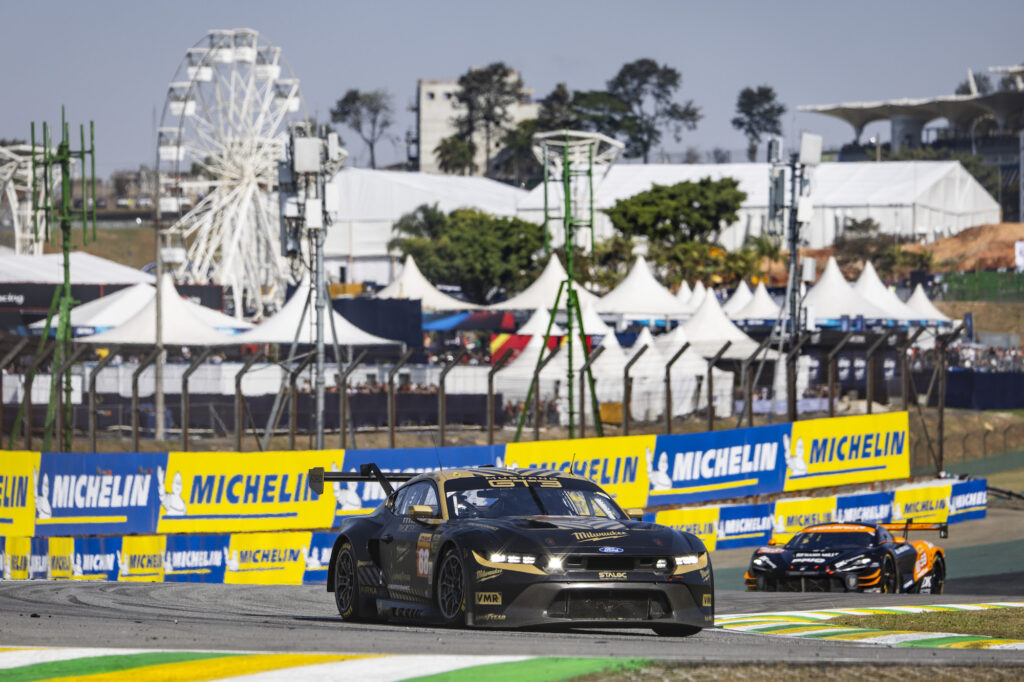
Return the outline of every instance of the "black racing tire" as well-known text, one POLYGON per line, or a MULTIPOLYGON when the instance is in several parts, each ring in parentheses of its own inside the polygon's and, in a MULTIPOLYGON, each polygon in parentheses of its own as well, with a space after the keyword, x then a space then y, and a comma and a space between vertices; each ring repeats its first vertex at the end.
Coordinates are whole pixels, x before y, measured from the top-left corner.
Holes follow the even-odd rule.
POLYGON ((659 624, 651 627, 658 636, 681 637, 688 637, 699 633, 703 628, 697 626, 693 626, 680 624, 659 624))
POLYGON ((880 583, 880 588, 883 593, 899 593, 899 578, 894 563, 890 557, 886 556, 881 570, 880 583))
POLYGON ((455 548, 450 548, 444 554, 441 560, 437 574, 435 595, 437 606, 441 616, 443 625, 451 627, 459 627, 464 626, 466 621, 467 587, 466 575, 462 559, 455 548))
POLYGON ((930 594, 942 594, 944 589, 946 573, 944 561, 942 556, 936 556, 931 573, 932 577, 931 590, 930 594))
POLYGON ((360 608, 360 592, 357 568, 358 564, 351 543, 345 542, 341 547, 337 555, 334 570, 334 593, 337 608, 343 621, 350 622, 357 622, 366 619, 360 608))

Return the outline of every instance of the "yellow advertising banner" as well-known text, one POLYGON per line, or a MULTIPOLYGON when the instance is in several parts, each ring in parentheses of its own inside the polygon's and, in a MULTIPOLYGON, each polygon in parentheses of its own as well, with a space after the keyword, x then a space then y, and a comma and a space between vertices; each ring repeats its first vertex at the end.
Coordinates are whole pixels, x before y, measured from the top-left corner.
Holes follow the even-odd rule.
POLYGON ((66 537, 56 537, 48 539, 49 578, 54 579, 71 579, 73 575, 75 545, 74 538, 66 537))
POLYGON ((156 486, 160 501, 157 533, 205 533, 328 528, 332 526, 337 502, 332 494, 318 496, 307 486, 307 470, 315 466, 323 466, 325 461, 337 461, 342 467, 344 451, 316 451, 228 453, 169 453, 167 471, 156 471, 156 486))
POLYGON ((23 451, 3 451, 0 472, 0 533, 16 536, 31 536, 35 534, 35 520, 38 512, 41 518, 49 518, 50 514, 49 498, 51 481, 48 476, 39 477, 40 453, 23 451), (37 498, 41 503, 38 510, 36 504, 37 498))
POLYGON ((781 542, 788 541, 793 535, 808 526, 833 522, 836 518, 837 501, 835 497, 823 497, 821 498, 801 498, 776 501, 774 511, 773 538, 781 542))
POLYGON ((312 534, 310 532, 281 532, 277 533, 249 533, 231 535, 224 576, 224 584, 302 585, 312 534))
POLYGON ((619 505, 625 508, 646 506, 649 488, 649 472, 653 464, 653 455, 656 445, 656 435, 633 436, 583 439, 571 441, 539 441, 507 444, 505 450, 505 466, 509 467, 550 469, 570 471, 592 480, 614 497, 619 505))
POLYGON ((147 536, 123 536, 121 550, 118 556, 119 571, 117 581, 152 582, 162 582, 164 578, 164 567, 163 562, 166 545, 166 538, 161 535, 151 535, 147 536))
POLYGON ((900 488, 894 491, 894 496, 891 523, 901 523, 910 520, 914 522, 937 523, 948 521, 952 483, 940 483, 900 488))
POLYGON ((656 514, 655 523, 675 529, 697 535, 704 544, 708 551, 715 551, 719 518, 719 507, 703 507, 662 511, 656 514))
POLYGON ((32 538, 21 536, 6 536, 5 545, 4 579, 12 580, 24 580, 29 579, 29 571, 32 543, 32 538))
POLYGON ((908 417, 906 412, 799 421, 792 424, 792 436, 783 438, 786 473, 784 491, 793 491, 904 478, 909 478, 909 458, 908 417))

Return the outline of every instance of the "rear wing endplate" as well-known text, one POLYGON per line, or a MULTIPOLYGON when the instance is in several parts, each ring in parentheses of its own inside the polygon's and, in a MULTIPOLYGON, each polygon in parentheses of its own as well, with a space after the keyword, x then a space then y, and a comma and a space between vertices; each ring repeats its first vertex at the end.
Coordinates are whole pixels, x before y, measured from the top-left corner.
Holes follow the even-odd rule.
POLYGON ((323 495, 324 482, 376 482, 380 484, 386 495, 390 496, 395 491, 390 482, 405 482, 419 474, 413 473, 390 472, 386 474, 374 463, 365 463, 360 466, 360 473, 350 472, 325 471, 323 467, 313 467, 308 470, 308 486, 319 495, 323 495))
POLYGON ((904 539, 910 530, 929 531, 938 531, 940 538, 948 538, 948 523, 916 523, 909 519, 902 523, 882 523, 880 525, 888 530, 898 532, 902 531, 904 539))

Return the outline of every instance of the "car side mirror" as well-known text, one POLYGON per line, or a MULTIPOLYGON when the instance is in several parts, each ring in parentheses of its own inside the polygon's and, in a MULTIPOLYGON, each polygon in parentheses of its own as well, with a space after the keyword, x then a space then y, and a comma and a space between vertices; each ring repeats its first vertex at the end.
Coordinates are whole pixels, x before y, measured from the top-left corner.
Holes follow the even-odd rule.
POLYGON ((435 517, 434 509, 428 505, 411 505, 408 510, 408 517, 415 519, 430 519, 435 517))
POLYGON ((627 515, 630 519, 638 520, 642 520, 644 515, 644 510, 641 508, 637 508, 627 508, 625 511, 627 515))
POLYGON ((896 544, 903 544, 907 541, 905 537, 897 536, 893 539, 896 544))
POLYGON ((775 537, 771 537, 768 541, 768 545, 773 546, 777 545, 777 542, 775 537))

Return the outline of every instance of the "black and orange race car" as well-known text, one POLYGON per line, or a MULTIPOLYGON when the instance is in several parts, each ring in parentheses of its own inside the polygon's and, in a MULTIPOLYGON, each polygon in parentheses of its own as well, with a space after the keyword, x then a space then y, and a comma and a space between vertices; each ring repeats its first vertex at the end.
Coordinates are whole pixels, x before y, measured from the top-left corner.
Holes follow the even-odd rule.
POLYGON ((482 467, 453 469, 416 474, 383 472, 373 463, 362 465, 360 473, 309 471, 311 489, 322 494, 324 482, 375 481, 383 488, 387 500, 369 515, 350 517, 341 524, 328 569, 327 586, 344 621, 391 620, 433 624, 507 628, 604 626, 649 628, 662 635, 686 637, 714 624, 713 577, 708 551, 697 536, 637 519, 642 510, 625 511, 594 482, 563 471, 482 467), (393 489, 391 481, 405 483, 393 489))
POLYGON ((917 523, 909 521, 901 524, 856 523, 827 523, 808 527, 797 533, 783 546, 776 546, 773 541, 755 551, 745 577, 747 591, 783 591, 806 592, 855 591, 893 593, 901 592, 942 593, 946 572, 945 554, 941 548, 925 540, 908 541, 908 531, 938 531, 942 538, 949 537, 947 524, 917 523), (902 531, 903 537, 894 537, 890 531, 902 531))

